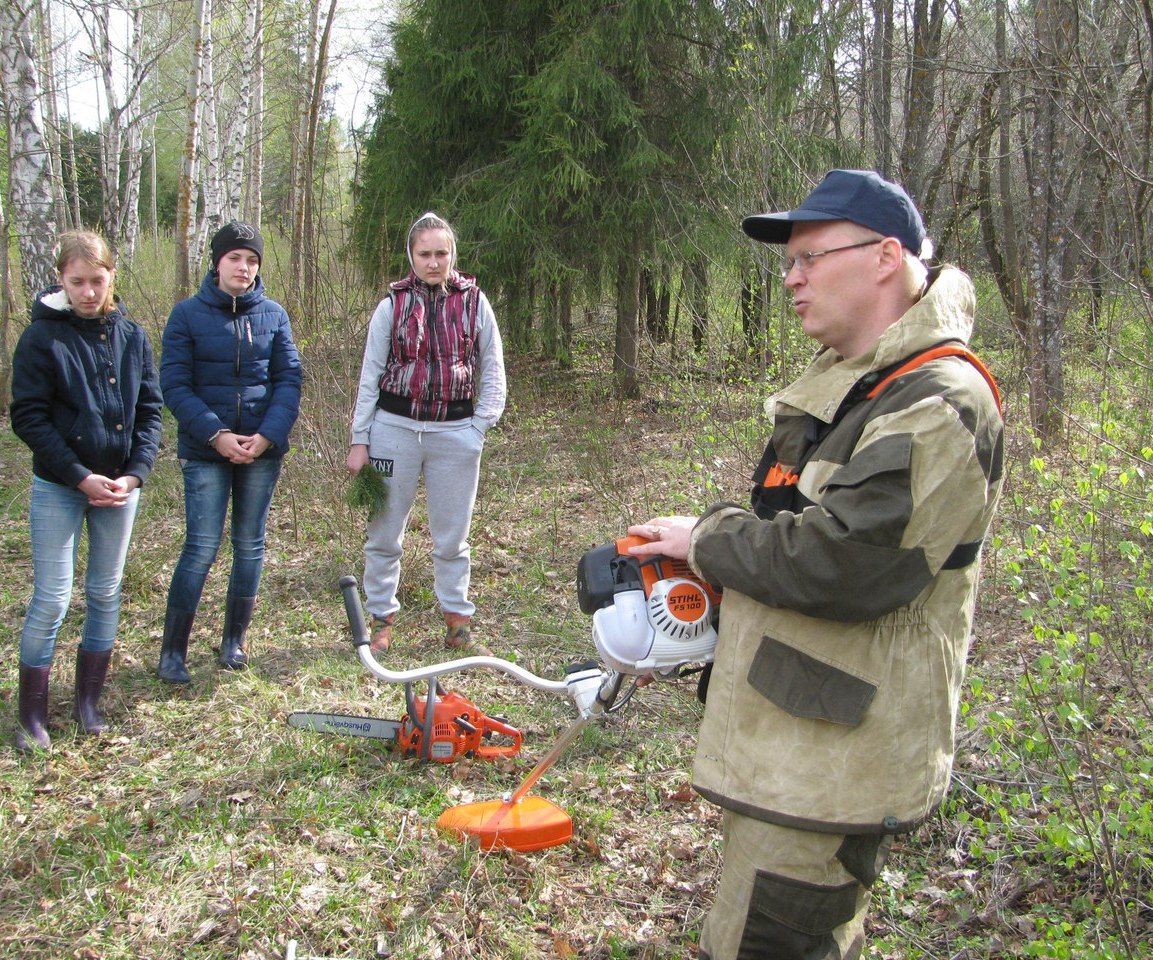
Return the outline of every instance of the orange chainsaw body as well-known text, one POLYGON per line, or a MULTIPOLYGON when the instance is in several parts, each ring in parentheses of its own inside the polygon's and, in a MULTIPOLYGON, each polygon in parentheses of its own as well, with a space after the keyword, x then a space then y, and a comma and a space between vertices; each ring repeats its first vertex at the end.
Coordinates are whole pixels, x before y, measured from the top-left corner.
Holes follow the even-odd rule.
POLYGON ((435 762, 450 763, 466 755, 486 759, 517 755, 521 747, 522 735, 519 730, 500 720, 486 716, 467 698, 454 691, 435 698, 427 751, 421 750, 424 744, 427 708, 427 698, 416 698, 413 704, 415 719, 407 714, 403 717, 397 735, 397 748, 407 756, 420 756, 435 762), (493 744, 484 742, 493 736, 505 737, 512 742, 504 744, 493 744))

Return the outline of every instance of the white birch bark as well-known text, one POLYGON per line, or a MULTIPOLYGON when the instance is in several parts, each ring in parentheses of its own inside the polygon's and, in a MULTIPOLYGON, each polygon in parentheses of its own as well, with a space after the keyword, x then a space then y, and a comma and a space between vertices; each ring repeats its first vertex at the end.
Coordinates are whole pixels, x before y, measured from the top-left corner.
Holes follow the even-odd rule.
POLYGON ((124 150, 125 171, 120 206, 120 229, 119 236, 121 256, 131 262, 138 241, 140 225, 139 210, 140 187, 143 170, 143 127, 145 120, 142 109, 142 91, 150 70, 141 55, 145 45, 144 9, 141 3, 133 2, 131 14, 132 32, 127 52, 128 64, 128 82, 123 115, 125 119, 124 150))
POLYGON ((52 6, 50 0, 37 0, 38 11, 37 50, 36 62, 39 72, 41 89, 44 95, 45 131, 49 146, 48 162, 50 167, 54 202, 54 216, 60 227, 75 226, 69 219, 64 189, 62 166, 62 138, 57 96, 56 72, 52 48, 52 39, 54 35, 52 16, 52 6))
POLYGON ((198 147, 201 119, 201 90, 204 64, 203 37, 205 23, 211 15, 212 0, 195 0, 192 28, 192 52, 187 91, 185 142, 178 190, 176 214, 176 273, 175 300, 183 299, 190 291, 200 248, 194 246, 196 226, 195 193, 199 178, 198 159, 198 147))
POLYGON ((264 0, 248 0, 248 7, 252 16, 253 68, 253 89, 247 137, 250 153, 245 200, 245 219, 259 227, 262 219, 264 118, 264 0))
POLYGON ((310 0, 303 80, 299 105, 300 110, 296 133, 293 144, 292 185, 292 230, 290 264, 290 275, 301 278, 304 259, 304 244, 306 223, 305 198, 306 182, 311 173, 307 147, 312 106, 311 98, 314 94, 314 80, 317 54, 319 13, 320 0, 310 0))
MULTIPOLYGON (((228 134, 224 141, 228 161, 224 190, 226 199, 227 219, 234 220, 240 218, 246 179, 246 164, 251 148, 251 126, 252 100, 256 62, 256 57, 246 55, 240 58, 239 69, 239 90, 234 110, 229 112, 228 134)), ((244 23, 242 37, 251 39, 255 32, 257 20, 256 4, 251 0, 246 0, 244 11, 244 23)))
POLYGON ((224 223, 224 197, 221 146, 219 131, 219 107, 214 66, 215 46, 212 16, 205 19, 203 37, 203 78, 202 82, 203 114, 202 142, 201 146, 202 164, 201 188, 204 198, 204 207, 198 235, 198 249, 202 249, 206 238, 224 223))
POLYGON ((27 0, 3 0, 0 4, 0 76, 8 119, 10 212, 20 251, 24 286, 30 296, 55 280, 54 250, 57 233, 48 156, 34 56, 32 21, 33 5, 27 0))

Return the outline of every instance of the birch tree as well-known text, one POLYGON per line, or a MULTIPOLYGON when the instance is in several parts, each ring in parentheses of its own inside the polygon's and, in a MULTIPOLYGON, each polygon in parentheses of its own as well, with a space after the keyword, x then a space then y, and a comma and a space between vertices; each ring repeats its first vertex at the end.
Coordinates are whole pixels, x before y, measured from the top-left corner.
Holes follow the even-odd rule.
POLYGON ((141 91, 150 70, 151 45, 145 38, 143 5, 137 0, 128 0, 128 38, 123 51, 117 48, 111 30, 111 5, 106 1, 89 5, 87 14, 81 20, 87 30, 97 65, 107 113, 100 129, 102 211, 100 228, 123 260, 130 261, 138 241, 140 180, 143 170, 143 125, 146 120, 141 111, 141 91), (120 92, 118 80, 123 75, 124 91, 120 92))
POLYGON ((215 31, 213 18, 210 14, 204 21, 201 40, 202 58, 201 96, 202 104, 202 135, 198 147, 201 159, 201 190, 204 202, 202 214, 197 224, 196 237, 193 249, 199 251, 208 237, 225 222, 225 186, 223 180, 223 161, 219 125, 217 88, 214 62, 215 46, 215 31))
POLYGON ((310 301, 316 286, 316 233, 314 212, 318 137, 328 70, 328 51, 338 0, 329 0, 327 12, 321 21, 319 0, 314 0, 310 7, 309 32, 307 43, 305 85, 302 101, 294 172, 293 225, 291 244, 291 274, 300 278, 299 292, 306 298, 303 304, 307 316, 315 315, 315 303, 310 301))
POLYGON ((52 4, 46 0, 37 0, 38 15, 35 19, 39 28, 36 32, 37 50, 36 61, 44 103, 43 108, 49 150, 48 161, 50 168, 55 207, 54 216, 60 227, 78 226, 78 218, 70 221, 69 212, 66 202, 62 167, 63 151, 57 93, 55 62, 52 45, 55 34, 52 15, 52 4))
POLYGON ((5 199, 0 195, 0 414, 6 414, 8 410, 8 399, 10 395, 11 369, 11 340, 12 318, 17 313, 12 282, 9 257, 9 233, 5 199))
POLYGON ((251 161, 247 166, 244 195, 244 219, 260 227, 262 217, 264 125, 265 106, 264 99, 264 0, 246 0, 245 34, 250 37, 253 47, 253 55, 250 62, 246 59, 245 68, 251 70, 251 94, 249 99, 247 136, 251 154, 251 161))
POLYGON ((191 57, 187 87, 185 137, 177 195, 175 240, 176 252, 176 274, 174 300, 183 299, 190 292, 199 257, 199 248, 195 241, 197 225, 196 210, 196 186, 198 182, 199 155, 198 151, 201 121, 202 81, 204 73, 204 52, 203 41, 206 25, 212 14, 212 0, 194 0, 194 15, 192 20, 191 57))
POLYGON ((45 136, 35 59, 32 22, 35 6, 34 0, 4 0, 0 5, 0 81, 3 87, 8 132, 10 213, 19 246, 24 286, 30 297, 55 280, 54 251, 57 234, 48 143, 45 136))

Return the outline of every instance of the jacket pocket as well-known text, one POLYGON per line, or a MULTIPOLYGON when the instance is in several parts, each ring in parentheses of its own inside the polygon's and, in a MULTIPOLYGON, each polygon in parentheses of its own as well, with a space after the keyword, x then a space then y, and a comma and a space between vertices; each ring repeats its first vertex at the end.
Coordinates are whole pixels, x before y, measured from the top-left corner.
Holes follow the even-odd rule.
POLYGON ((766 635, 761 641, 748 673, 747 680, 754 689, 777 707, 798 718, 815 719, 855 727, 861 723, 877 689, 872 683, 825 663, 766 635))

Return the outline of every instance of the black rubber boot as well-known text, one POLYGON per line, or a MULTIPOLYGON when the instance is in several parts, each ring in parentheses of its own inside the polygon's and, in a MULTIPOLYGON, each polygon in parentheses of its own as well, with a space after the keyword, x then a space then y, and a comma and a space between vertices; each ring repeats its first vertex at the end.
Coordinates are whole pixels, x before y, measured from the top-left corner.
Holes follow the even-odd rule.
POLYGON ((99 700, 104 687, 112 651, 92 652, 80 649, 76 660, 75 691, 72 715, 74 720, 81 728, 86 735, 100 735, 106 730, 106 724, 98 709, 99 700))
POLYGON ((163 682, 178 684, 190 683, 191 678, 185 663, 190 635, 195 617, 195 612, 167 609, 164 632, 157 674, 163 682))
POLYGON ((256 600, 254 597, 235 597, 230 594, 227 598, 223 633, 220 651, 220 666, 226 669, 237 670, 247 669, 248 659, 246 652, 246 633, 251 620, 256 600))
POLYGON ((21 752, 30 752, 37 749, 51 750, 51 742, 47 729, 48 695, 51 666, 39 667, 30 667, 20 664, 19 669, 18 720, 15 736, 15 748, 21 752))

